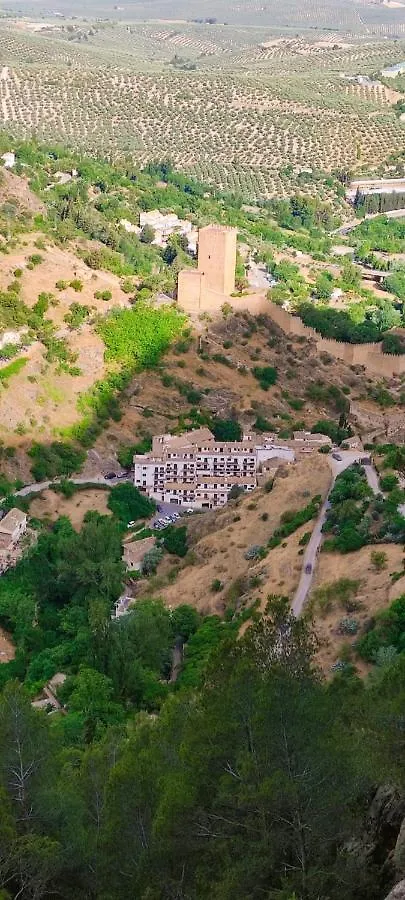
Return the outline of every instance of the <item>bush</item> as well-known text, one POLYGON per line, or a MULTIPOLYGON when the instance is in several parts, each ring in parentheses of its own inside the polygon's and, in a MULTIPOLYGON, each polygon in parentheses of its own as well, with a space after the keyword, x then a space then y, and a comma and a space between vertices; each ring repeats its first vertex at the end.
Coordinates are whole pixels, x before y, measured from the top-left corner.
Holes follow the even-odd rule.
POLYGON ((147 576, 155 573, 158 565, 161 560, 163 556, 163 552, 162 548, 155 546, 145 553, 141 565, 141 570, 142 574, 147 576))
POLYGON ((382 551, 373 550, 370 557, 372 565, 376 571, 380 571, 385 569, 387 565, 387 561, 388 557, 386 552, 382 551))
POLYGON ((380 486, 382 491, 386 492, 390 492, 398 487, 399 481, 398 477, 394 474, 388 474, 380 477, 380 486))
POLYGON ((317 495, 311 501, 308 505, 301 510, 297 511, 287 511, 282 515, 281 520, 282 524, 276 529, 268 542, 268 547, 272 549, 280 545, 284 539, 296 531, 302 525, 306 523, 316 516, 321 505, 322 500, 321 496, 317 495))
POLYGON ((89 316, 90 312, 89 308, 85 305, 80 304, 76 302, 71 304, 69 311, 64 317, 64 321, 73 329, 80 327, 80 325, 84 323, 89 316))
POLYGON ((73 290, 77 292, 81 292, 83 289, 83 282, 79 279, 75 278, 70 281, 69 285, 73 290))
POLYGON ((224 586, 222 581, 221 580, 217 578, 212 581, 210 588, 211 592, 216 593, 222 591, 223 587, 224 586))
POLYGON ((60 476, 67 476, 79 471, 84 463, 86 458, 85 452, 71 443, 63 442, 54 442, 49 445, 34 443, 27 453, 33 461, 31 468, 32 474, 36 481, 50 480, 55 477, 60 476))
POLYGON ((169 526, 163 533, 163 544, 168 553, 181 557, 185 556, 188 550, 187 533, 187 526, 169 526))
POLYGON ((254 377, 258 380, 263 390, 267 390, 276 383, 278 375, 277 370, 273 367, 267 366, 265 367, 253 367, 253 373, 254 377))

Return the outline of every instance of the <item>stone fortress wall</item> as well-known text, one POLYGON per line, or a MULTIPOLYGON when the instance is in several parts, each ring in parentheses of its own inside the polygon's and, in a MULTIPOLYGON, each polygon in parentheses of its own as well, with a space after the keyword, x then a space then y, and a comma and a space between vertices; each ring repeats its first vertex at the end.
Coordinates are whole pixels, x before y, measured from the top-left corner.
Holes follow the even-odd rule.
POLYGON ((371 373, 389 378, 395 375, 405 374, 405 356, 382 353, 381 344, 350 344, 324 338, 312 328, 304 324, 301 319, 268 300, 264 292, 247 294, 242 296, 232 296, 235 286, 235 274, 237 229, 226 226, 210 225, 199 230, 198 259, 198 269, 185 269, 180 272, 178 278, 178 303, 184 311, 193 316, 205 313, 212 315, 220 314, 223 306, 228 304, 236 311, 247 311, 254 315, 266 314, 287 334, 306 338, 315 341, 319 352, 324 351, 350 365, 362 366, 371 373))

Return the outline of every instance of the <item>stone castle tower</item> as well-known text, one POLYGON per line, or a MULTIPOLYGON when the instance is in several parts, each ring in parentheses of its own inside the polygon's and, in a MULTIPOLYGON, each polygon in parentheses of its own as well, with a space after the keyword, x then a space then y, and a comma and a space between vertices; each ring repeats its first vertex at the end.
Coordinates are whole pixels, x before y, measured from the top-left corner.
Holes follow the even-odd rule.
POLYGON ((220 309, 235 289, 236 246, 237 230, 231 227, 212 224, 200 229, 198 245, 198 269, 186 269, 179 272, 178 285, 178 303, 186 312, 193 313, 211 309, 220 309))

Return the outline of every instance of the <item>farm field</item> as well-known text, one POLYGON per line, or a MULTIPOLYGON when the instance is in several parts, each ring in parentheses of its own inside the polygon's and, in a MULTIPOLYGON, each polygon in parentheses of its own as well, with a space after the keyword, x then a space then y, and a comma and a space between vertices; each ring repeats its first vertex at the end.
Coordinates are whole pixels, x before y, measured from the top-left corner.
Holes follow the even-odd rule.
MULTIPOLYGON (((325 0, 321 3, 310 0, 288 0, 282 4, 277 0, 269 0, 264 6, 255 0, 246 0, 242 3, 234 3, 229 0, 205 0, 203 11, 199 2, 182 0, 154 0, 153 4, 138 0, 130 5, 114 5, 108 0, 91 0, 86 6, 86 12, 90 18, 108 18, 118 21, 167 20, 181 23, 196 19, 211 18, 216 22, 250 27, 260 25, 268 27, 275 31, 322 29, 358 33, 369 32, 377 34, 397 34, 404 22, 402 3, 365 1, 360 3, 355 0, 325 0)), ((45 0, 40 9, 46 15, 82 16, 83 6, 76 0, 45 0)), ((6 4, 9 12, 15 8, 28 14, 37 13, 37 6, 34 0, 11 0, 6 4)))
POLYGON ((343 37, 337 31, 326 35, 275 37, 267 27, 242 28, 165 22, 140 24, 72 22, 37 31, 34 22, 19 20, 5 23, 0 36, 0 121, 19 138, 34 134, 43 141, 56 141, 112 159, 130 158, 142 166, 152 159, 170 158, 177 167, 206 182, 250 198, 289 194, 300 185, 310 189, 313 172, 343 169, 371 171, 404 145, 404 126, 395 108, 402 92, 372 79, 362 84, 348 80, 359 73, 371 76, 384 66, 405 58, 405 35, 399 30, 394 43, 366 30, 361 40, 354 32, 343 37))

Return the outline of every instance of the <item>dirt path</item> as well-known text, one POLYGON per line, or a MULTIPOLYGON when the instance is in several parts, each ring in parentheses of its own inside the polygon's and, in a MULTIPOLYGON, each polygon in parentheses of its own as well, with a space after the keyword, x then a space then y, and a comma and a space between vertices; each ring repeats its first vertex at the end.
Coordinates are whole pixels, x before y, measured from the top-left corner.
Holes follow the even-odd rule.
POLYGON ((0 628, 0 664, 14 659, 15 655, 15 649, 10 636, 7 632, 0 628))

